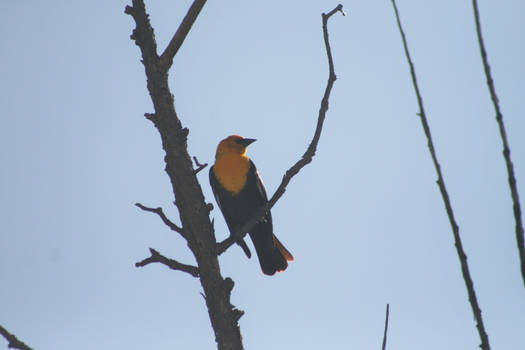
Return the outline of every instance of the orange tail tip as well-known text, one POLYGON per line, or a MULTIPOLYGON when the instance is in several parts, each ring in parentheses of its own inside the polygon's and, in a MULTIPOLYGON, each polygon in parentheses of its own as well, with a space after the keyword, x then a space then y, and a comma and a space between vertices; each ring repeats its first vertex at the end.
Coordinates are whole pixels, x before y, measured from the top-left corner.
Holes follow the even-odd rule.
POLYGON ((294 261, 294 257, 293 256, 284 246, 278 239, 275 235, 273 235, 273 239, 276 246, 287 261, 294 261))

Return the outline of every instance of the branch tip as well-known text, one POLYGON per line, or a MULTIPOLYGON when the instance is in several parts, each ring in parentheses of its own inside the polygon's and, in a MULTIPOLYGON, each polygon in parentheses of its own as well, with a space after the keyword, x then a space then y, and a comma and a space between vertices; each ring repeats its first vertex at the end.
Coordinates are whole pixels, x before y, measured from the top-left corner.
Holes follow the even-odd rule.
POLYGON ((183 236, 185 238, 187 238, 183 228, 180 227, 167 218, 167 217, 164 213, 162 208, 161 207, 153 208, 147 207, 138 202, 134 204, 136 206, 142 210, 155 213, 161 218, 165 225, 166 225, 172 230, 177 232, 183 236))
POLYGON ((290 168, 286 171, 281 183, 274 194, 268 202, 256 211, 250 220, 249 220, 239 229, 217 245, 217 253, 220 255, 236 242, 240 242, 249 231, 260 221, 264 219, 269 211, 282 196, 291 180, 302 168, 311 162, 315 154, 328 108, 328 103, 332 88, 336 79, 328 34, 327 23, 329 18, 338 11, 342 11, 342 5, 340 4, 327 14, 322 13, 323 30, 323 34, 329 69, 328 80, 323 96, 321 100, 321 105, 318 114, 317 125, 312 139, 303 156, 290 168))
POLYGON ((173 259, 168 258, 164 256, 154 249, 149 247, 149 249, 151 256, 139 262, 135 263, 135 267, 142 267, 152 263, 159 263, 163 264, 167 266, 171 269, 185 272, 195 277, 199 277, 199 270, 196 266, 184 264, 177 261, 173 259))
POLYGON ((171 67, 174 58, 184 41, 192 27, 197 18, 199 14, 206 2, 206 0, 194 0, 182 22, 175 33, 170 42, 162 54, 160 58, 161 63, 165 70, 167 70, 171 67))
POLYGON ((196 157, 197 156, 193 156, 193 159, 197 167, 197 169, 194 169, 194 174, 196 174, 198 173, 206 167, 208 166, 208 163, 201 164, 196 157))
POLYGON ((335 8, 326 14, 327 13, 322 13, 323 21, 326 21, 333 15, 337 12, 339 12, 344 16, 346 16, 346 12, 343 10, 343 6, 342 4, 338 4, 335 8))
POLYGON ((382 346, 382 350, 386 350, 387 334, 388 329, 389 313, 389 305, 387 302, 386 307, 385 323, 384 330, 382 346))

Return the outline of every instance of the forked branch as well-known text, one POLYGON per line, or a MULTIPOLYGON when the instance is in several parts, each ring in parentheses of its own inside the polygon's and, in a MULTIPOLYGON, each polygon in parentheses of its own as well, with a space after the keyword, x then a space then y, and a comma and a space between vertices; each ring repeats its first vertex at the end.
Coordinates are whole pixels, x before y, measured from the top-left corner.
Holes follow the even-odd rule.
POLYGON ((193 156, 193 159, 197 167, 194 171, 194 174, 198 174, 201 171, 206 167, 208 166, 208 163, 201 164, 195 156, 193 156))
POLYGON ((151 263, 159 263, 163 264, 167 266, 171 269, 185 272, 195 277, 199 277, 199 269, 194 266, 181 263, 173 259, 168 258, 161 254, 153 248, 149 248, 151 256, 135 264, 136 267, 142 267, 147 265, 151 263))
POLYGON ((161 219, 170 229, 179 233, 184 237, 186 238, 186 235, 183 229, 177 225, 167 218, 167 217, 164 213, 162 208, 161 207, 153 208, 147 207, 139 203, 134 204, 141 209, 145 211, 156 213, 161 219))
POLYGON ((328 80, 322 100, 318 116, 317 124, 313 138, 302 158, 297 161, 285 174, 278 188, 267 204, 258 209, 251 219, 246 222, 240 229, 218 244, 217 250, 219 255, 228 249, 232 244, 241 239, 260 221, 266 216, 268 212, 283 195, 290 181, 303 167, 311 162, 316 150, 321 134, 322 129, 329 103, 329 99, 332 88, 336 78, 329 39, 327 25, 329 18, 337 12, 341 12, 343 16, 346 15, 341 4, 326 14, 322 13, 322 25, 324 40, 328 61, 329 71, 328 80))
POLYGON ((420 111, 419 114, 423 129, 428 141, 428 146, 438 178, 437 183, 439 187, 453 233, 456 248, 468 294, 473 313, 477 323, 477 327, 481 341, 481 349, 486 350, 490 350, 488 336, 486 332, 481 314, 481 310, 478 303, 473 283, 471 278, 467 261, 467 257, 463 249, 461 238, 459 232, 459 228, 456 222, 450 199, 446 188, 445 183, 435 151, 431 134, 418 85, 414 66, 412 62, 408 48, 406 38, 400 20, 398 11, 395 0, 391 0, 394 10, 397 23, 402 40, 406 57, 409 65, 413 84, 417 98, 420 111))
POLYGON ((188 11, 182 22, 179 26, 176 32, 165 50, 162 54, 160 58, 162 66, 167 70, 171 67, 174 57, 182 45, 192 26, 206 2, 206 0, 195 0, 188 11))

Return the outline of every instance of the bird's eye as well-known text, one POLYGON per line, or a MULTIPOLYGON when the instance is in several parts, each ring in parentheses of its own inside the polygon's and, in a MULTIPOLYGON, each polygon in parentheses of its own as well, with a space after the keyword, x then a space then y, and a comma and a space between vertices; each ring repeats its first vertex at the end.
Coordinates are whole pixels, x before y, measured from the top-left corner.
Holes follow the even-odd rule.
POLYGON ((236 141, 235 142, 242 145, 243 143, 243 139, 239 138, 238 138, 234 140, 236 141))

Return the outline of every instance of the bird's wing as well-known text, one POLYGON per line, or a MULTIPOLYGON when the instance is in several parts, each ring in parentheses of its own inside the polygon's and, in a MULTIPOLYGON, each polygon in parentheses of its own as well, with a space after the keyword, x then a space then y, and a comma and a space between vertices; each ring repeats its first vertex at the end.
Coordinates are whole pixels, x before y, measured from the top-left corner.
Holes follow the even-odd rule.
MULTIPOLYGON (((230 219, 231 213, 225 212, 223 208, 227 208, 222 204, 222 197, 224 192, 226 191, 219 182, 215 175, 214 170, 214 166, 211 166, 209 173, 209 177, 210 183, 214 196, 219 207, 223 215, 228 226, 230 225, 229 221, 231 221, 230 219)), ((248 258, 251 258, 251 252, 244 239, 237 241, 237 243, 243 250, 248 258)), ((232 228, 229 227, 231 233, 232 228)))
POLYGON ((209 171, 209 178, 211 187, 215 198, 221 212, 223 211, 220 198, 218 191, 220 185, 214 173, 214 166, 212 166, 209 171))
POLYGON ((250 169, 249 171, 253 173, 253 175, 255 178, 256 187, 259 194, 261 198, 263 203, 266 203, 268 200, 267 195, 264 184, 260 175, 254 163, 250 160, 250 169))

